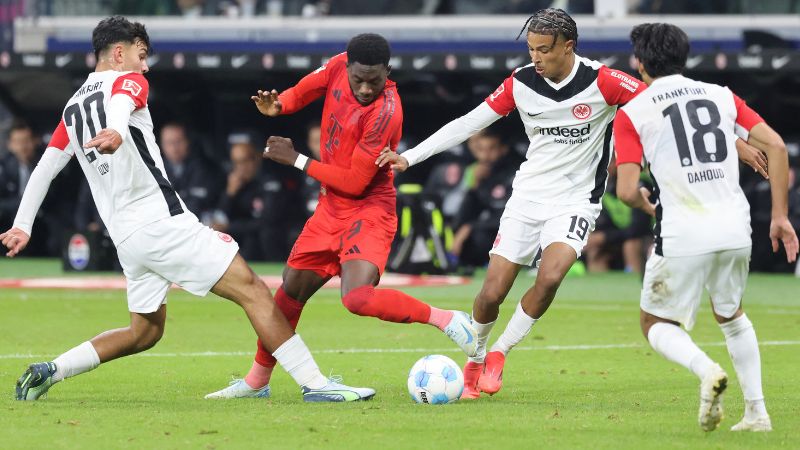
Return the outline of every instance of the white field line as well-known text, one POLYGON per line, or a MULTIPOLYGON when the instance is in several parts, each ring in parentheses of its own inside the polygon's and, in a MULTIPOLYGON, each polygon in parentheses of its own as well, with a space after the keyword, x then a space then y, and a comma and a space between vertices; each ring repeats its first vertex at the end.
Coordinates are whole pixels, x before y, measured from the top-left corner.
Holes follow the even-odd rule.
MULTIPOLYGON (((334 349, 312 350, 312 354, 357 354, 380 353, 448 353, 458 351, 452 348, 346 348, 344 349, 334 349)), ((635 343, 627 344, 575 345, 523 346, 515 347, 514 351, 566 351, 641 348, 647 347, 643 344, 635 343)), ((218 357, 241 356, 251 356, 255 353, 251 351, 219 352, 209 351, 207 352, 143 353, 135 356, 161 358, 184 357, 218 357)), ((50 357, 53 355, 29 354, 0 354, 0 359, 41 359, 50 357)), ((763 341, 758 344, 763 347, 768 346, 787 346, 800 345, 800 341, 763 341)), ((711 343, 698 343, 699 346, 709 346, 713 347, 726 346, 725 342, 713 342, 711 343)))

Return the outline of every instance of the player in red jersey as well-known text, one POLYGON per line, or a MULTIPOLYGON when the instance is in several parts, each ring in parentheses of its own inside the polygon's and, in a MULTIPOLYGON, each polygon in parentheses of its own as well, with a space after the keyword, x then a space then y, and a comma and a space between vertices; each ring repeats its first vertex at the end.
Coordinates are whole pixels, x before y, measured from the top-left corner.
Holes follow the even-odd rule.
MULTIPOLYGON (((398 323, 426 323, 438 327, 470 356, 475 352, 475 332, 466 313, 435 308, 397 290, 376 288, 387 261, 397 224, 395 190, 390 167, 380 168, 373 163, 385 147, 395 149, 400 139, 403 113, 395 82, 388 80, 390 51, 388 42, 377 34, 361 34, 349 41, 346 52, 333 57, 324 65, 305 77, 295 86, 279 94, 275 91, 260 91, 252 98, 261 113, 270 117, 294 113, 324 95, 321 141, 321 162, 296 153, 290 139, 272 136, 267 142, 263 157, 282 164, 294 166, 321 182, 319 204, 295 243, 287 262, 282 284, 274 298, 292 326, 296 326, 306 301, 333 276, 340 275, 342 280, 341 292, 343 305, 352 313, 398 323)), ((229 388, 210 394, 206 398, 269 397, 269 381, 275 360, 259 341, 254 364, 245 379, 234 381, 229 388)))

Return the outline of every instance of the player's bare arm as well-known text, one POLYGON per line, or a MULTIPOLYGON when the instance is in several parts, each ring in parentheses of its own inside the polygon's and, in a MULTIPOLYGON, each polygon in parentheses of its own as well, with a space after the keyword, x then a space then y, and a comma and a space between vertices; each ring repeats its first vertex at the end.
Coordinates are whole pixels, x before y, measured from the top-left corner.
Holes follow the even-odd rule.
POLYGON ((766 154, 754 146, 741 139, 736 139, 736 148, 739 160, 740 160, 749 166, 755 171, 762 175, 765 179, 769 179, 768 170, 768 164, 766 154))
POLYGON ((112 154, 121 146, 123 139, 119 132, 113 129, 108 128, 102 130, 92 139, 84 144, 84 148, 96 148, 100 154, 112 154))
POLYGON ((390 168, 399 172, 403 172, 407 170, 409 166, 408 160, 404 157, 391 150, 389 147, 385 147, 381 152, 375 163, 380 167, 382 167, 387 163, 391 164, 390 168))
MULTIPOLYGON (((267 141, 267 145, 264 150, 263 155, 264 159, 269 159, 280 164, 292 166, 298 161, 298 157, 301 156, 294 148, 291 139, 277 136, 270 136, 267 141)), ((303 168, 300 170, 305 170, 309 160, 306 156, 303 162, 303 168)))
POLYGON ((0 242, 9 250, 6 254, 7 257, 14 257, 26 247, 29 241, 30 236, 22 230, 13 226, 12 228, 0 235, 0 242))
POLYGON ((651 203, 649 199, 650 193, 645 187, 639 187, 639 182, 641 170, 639 164, 627 163, 623 163, 618 166, 617 171, 617 197, 632 208, 639 208, 649 215, 655 217, 655 205, 651 203))
POLYGON ((773 252, 777 252, 779 248, 779 242, 783 242, 787 255, 787 261, 791 263, 796 260, 799 248, 797 235, 788 218, 788 155, 784 141, 777 132, 763 121, 753 127, 750 131, 749 143, 765 153, 767 157, 772 198, 772 218, 770 228, 770 236, 773 252))
POLYGON ((274 89, 270 91, 257 90, 257 95, 251 97, 260 113, 269 117, 275 117, 281 114, 282 110, 282 105, 278 97, 279 93, 274 89))

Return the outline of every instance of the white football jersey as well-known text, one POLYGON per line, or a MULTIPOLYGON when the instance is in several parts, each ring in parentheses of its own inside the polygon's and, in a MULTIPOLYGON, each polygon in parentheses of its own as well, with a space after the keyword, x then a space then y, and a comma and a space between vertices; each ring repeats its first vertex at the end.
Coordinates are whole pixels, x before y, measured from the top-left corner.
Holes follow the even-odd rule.
POLYGON ((167 179, 162 159, 153 132, 153 125, 147 104, 148 83, 140 73, 110 71, 92 72, 85 82, 68 101, 59 124, 49 145, 76 156, 86 177, 99 213, 114 242, 118 245, 140 227, 164 218, 188 212, 184 204, 167 179), (130 117, 128 133, 119 149, 112 154, 101 154, 94 148, 84 149, 82 145, 106 127, 106 110, 112 95, 126 95, 132 98, 136 106, 130 117))
POLYGON ((617 164, 630 163, 641 164, 643 155, 649 165, 656 187, 657 200, 655 233, 655 253, 662 256, 689 256, 751 246, 749 205, 739 185, 739 165, 735 142, 737 138, 734 130, 739 126, 748 131, 763 120, 728 88, 693 80, 678 74, 656 79, 648 89, 621 109, 614 123, 617 164))
POLYGON ((565 205, 585 203, 599 203, 604 192, 611 150, 612 123, 618 105, 625 104, 644 88, 644 84, 623 72, 608 68, 600 63, 576 55, 572 71, 566 78, 557 84, 537 74, 533 64, 516 69, 485 101, 497 114, 506 115, 517 108, 530 142, 526 157, 516 174, 513 184, 513 194, 537 203, 565 205))

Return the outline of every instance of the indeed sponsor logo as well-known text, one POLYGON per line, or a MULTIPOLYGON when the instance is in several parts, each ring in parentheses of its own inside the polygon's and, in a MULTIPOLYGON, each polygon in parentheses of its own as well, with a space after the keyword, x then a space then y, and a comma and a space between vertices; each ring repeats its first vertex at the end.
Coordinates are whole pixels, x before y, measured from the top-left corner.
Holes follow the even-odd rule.
POLYGON ((577 137, 589 135, 591 131, 591 123, 584 124, 586 125, 575 127, 549 127, 551 128, 536 127, 534 130, 535 133, 540 135, 547 136, 573 137, 577 137))

